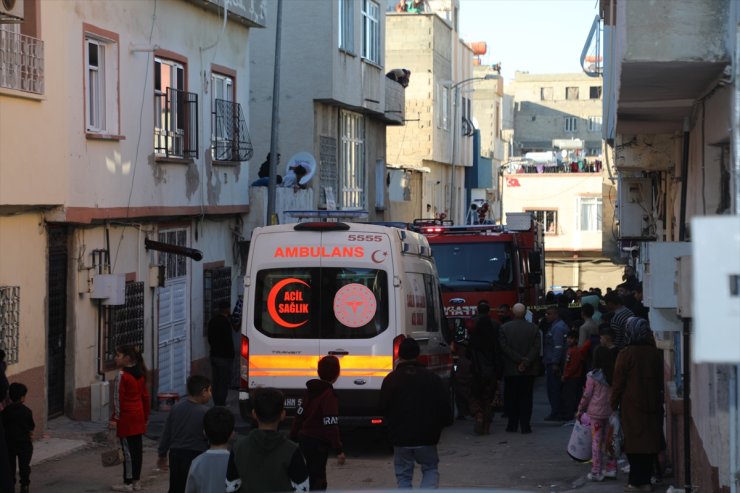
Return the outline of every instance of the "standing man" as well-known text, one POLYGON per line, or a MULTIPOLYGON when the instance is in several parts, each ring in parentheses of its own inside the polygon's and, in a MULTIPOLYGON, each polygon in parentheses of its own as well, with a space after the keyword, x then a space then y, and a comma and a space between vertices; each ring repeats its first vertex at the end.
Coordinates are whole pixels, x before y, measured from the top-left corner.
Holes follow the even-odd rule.
POLYGON ((453 415, 449 400, 449 393, 439 376, 423 367, 417 360, 420 352, 418 342, 412 338, 406 338, 399 346, 399 361, 395 370, 386 376, 382 383, 380 397, 380 411, 387 424, 394 450, 394 467, 398 488, 411 488, 415 463, 420 463, 422 472, 421 488, 437 489, 439 481, 437 444, 440 438, 442 428, 452 424, 453 415))
POLYGON ((235 353, 232 335, 232 326, 230 318, 230 306, 228 302, 221 302, 218 306, 218 312, 209 320, 207 332, 210 349, 210 359, 212 370, 212 391, 214 404, 218 406, 224 406, 227 398, 231 377, 233 361, 235 353))
POLYGON ((472 382, 470 406, 475 418, 474 433, 480 435, 490 434, 490 426, 493 415, 492 410, 492 403, 496 393, 498 373, 497 369, 498 361, 498 352, 499 324, 490 318, 490 306, 485 302, 480 302, 478 306, 478 317, 471 335, 467 353, 471 363, 471 369, 473 378, 472 382))
POLYGON ((626 334, 626 325, 627 321, 630 317, 634 317, 634 313, 629 309, 625 307, 622 297, 615 291, 611 291, 604 296, 604 300, 608 310, 612 315, 610 322, 610 327, 614 330, 615 336, 614 342, 619 351, 627 345, 626 334))
POLYGON ((518 302, 512 308, 514 319, 501 327, 500 340, 501 351, 504 361, 505 396, 504 401, 508 422, 506 432, 516 432, 518 427, 523 434, 531 433, 531 419, 533 403, 533 386, 534 380, 538 373, 539 353, 541 342, 541 333, 538 327, 534 324, 525 320, 526 306, 518 302))
POLYGON ((544 421, 560 421, 564 420, 561 403, 561 377, 566 351, 566 337, 568 330, 566 323, 560 319, 558 307, 550 306, 546 312, 546 318, 549 323, 549 328, 545 335, 543 347, 543 362, 545 366, 546 381, 548 398, 551 407, 551 411, 544 421))

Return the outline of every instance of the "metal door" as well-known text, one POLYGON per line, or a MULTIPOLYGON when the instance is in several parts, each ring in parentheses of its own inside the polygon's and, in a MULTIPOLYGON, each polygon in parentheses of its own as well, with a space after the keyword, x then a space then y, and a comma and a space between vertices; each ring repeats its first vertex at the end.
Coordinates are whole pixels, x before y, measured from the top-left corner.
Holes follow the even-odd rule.
POLYGON ((49 225, 48 230, 48 291, 47 295, 48 309, 47 354, 47 387, 48 417, 51 418, 62 415, 64 411, 65 377, 66 316, 67 290, 68 232, 65 226, 49 225))

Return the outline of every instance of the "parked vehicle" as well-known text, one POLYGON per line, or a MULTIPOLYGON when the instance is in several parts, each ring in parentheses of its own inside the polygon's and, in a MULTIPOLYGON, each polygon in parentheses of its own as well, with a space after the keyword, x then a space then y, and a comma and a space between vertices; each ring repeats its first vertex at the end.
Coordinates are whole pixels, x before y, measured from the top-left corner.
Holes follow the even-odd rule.
POLYGON ((399 345, 406 336, 419 340, 422 351, 420 359, 443 378, 449 380, 451 369, 450 347, 443 337, 444 320, 439 282, 430 247, 424 235, 404 229, 372 224, 314 220, 305 222, 256 228, 252 236, 244 281, 244 312, 242 330, 240 409, 243 417, 249 418, 249 390, 262 386, 280 388, 285 394, 288 414, 299 405, 307 379, 316 378, 318 359, 325 355, 335 355, 340 358, 341 374, 334 386, 339 400, 340 424, 381 424, 382 420, 378 413, 378 397, 383 378, 393 369, 399 345))

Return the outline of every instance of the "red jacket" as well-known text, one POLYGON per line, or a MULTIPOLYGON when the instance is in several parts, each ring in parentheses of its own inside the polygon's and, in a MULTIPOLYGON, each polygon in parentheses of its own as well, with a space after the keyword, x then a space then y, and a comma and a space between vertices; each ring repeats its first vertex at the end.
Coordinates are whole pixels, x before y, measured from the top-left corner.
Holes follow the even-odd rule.
POLYGON ((117 436, 121 438, 136 435, 141 435, 146 431, 150 410, 150 398, 144 375, 138 366, 121 368, 115 380, 113 398, 113 413, 110 420, 117 423, 117 436))
POLYGON ((583 346, 578 347, 577 345, 568 347, 566 355, 566 360, 562 376, 563 380, 578 379, 583 377, 585 368, 584 364, 591 347, 591 343, 587 340, 583 346))

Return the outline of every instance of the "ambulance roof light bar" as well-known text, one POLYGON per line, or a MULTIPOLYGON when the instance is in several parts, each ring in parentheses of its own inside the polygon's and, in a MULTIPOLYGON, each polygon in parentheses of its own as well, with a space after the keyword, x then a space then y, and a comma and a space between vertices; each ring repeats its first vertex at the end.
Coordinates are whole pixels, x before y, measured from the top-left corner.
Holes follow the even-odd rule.
POLYGON ((336 222, 341 219, 355 221, 362 219, 367 219, 368 215, 368 211, 358 210, 291 210, 289 211, 285 211, 285 215, 302 220, 306 220, 306 219, 330 222, 336 222))

